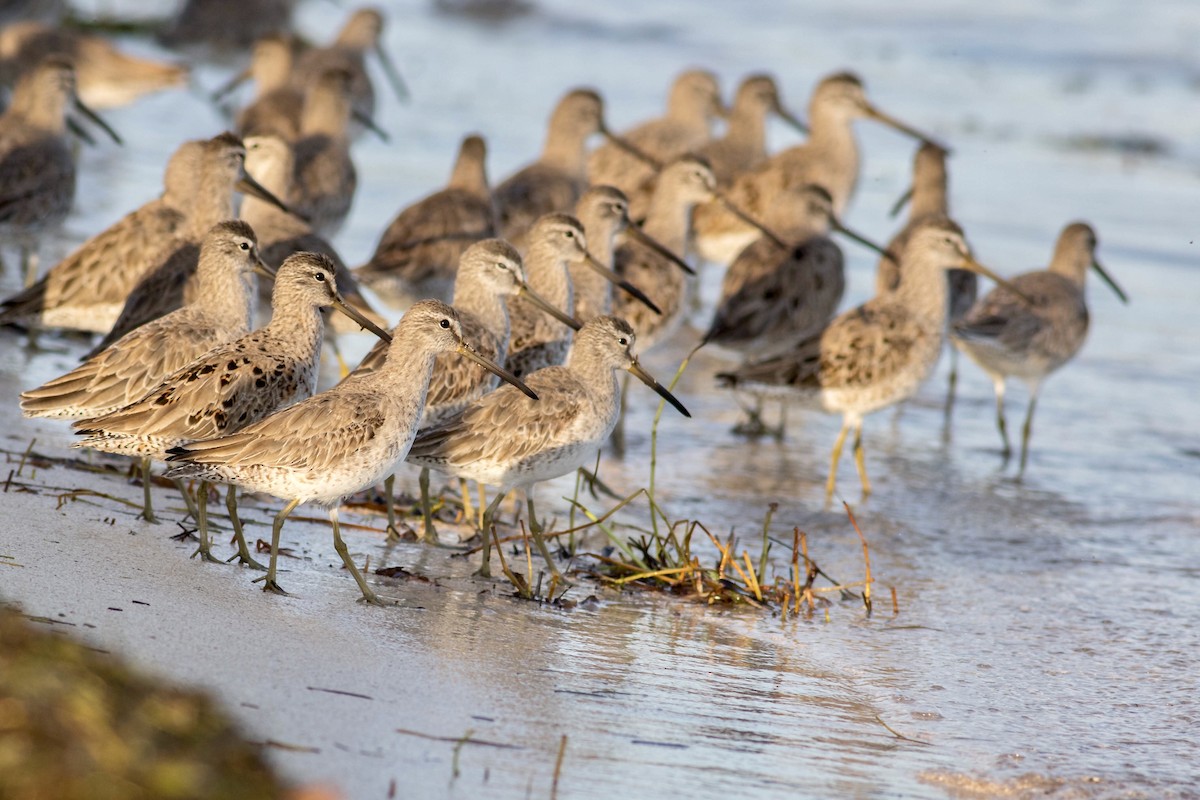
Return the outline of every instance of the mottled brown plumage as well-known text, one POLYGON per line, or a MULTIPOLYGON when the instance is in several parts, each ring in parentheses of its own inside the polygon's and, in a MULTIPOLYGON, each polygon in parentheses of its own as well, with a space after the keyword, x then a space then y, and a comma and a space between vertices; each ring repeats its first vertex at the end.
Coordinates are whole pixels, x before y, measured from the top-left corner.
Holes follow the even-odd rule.
POLYGON ((486 144, 480 136, 472 135, 463 139, 449 182, 445 188, 422 199, 402 210, 385 230, 369 262, 355 270, 355 276, 393 307, 403 308, 422 298, 449 299, 455 282, 455 274, 460 258, 474 243, 496 235, 496 217, 486 173, 486 144))

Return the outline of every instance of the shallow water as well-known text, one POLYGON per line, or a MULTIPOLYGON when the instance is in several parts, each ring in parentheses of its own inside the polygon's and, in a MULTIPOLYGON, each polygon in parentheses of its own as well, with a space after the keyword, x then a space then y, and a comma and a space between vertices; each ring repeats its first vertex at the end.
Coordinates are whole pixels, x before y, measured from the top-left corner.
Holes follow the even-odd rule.
MULTIPOLYGON (((729 91, 742 73, 769 68, 796 111, 820 75, 853 66, 878 105, 951 144, 952 206, 982 261, 1009 275, 1044 264, 1060 227, 1087 218, 1100 233, 1099 255, 1133 300, 1124 307, 1098 282, 1090 288, 1094 330, 1082 355, 1046 385, 1035 422, 1032 462, 1023 481, 1000 463, 989 381, 965 362, 952 431, 942 425, 946 361, 914 403, 868 420, 866 446, 876 493, 863 504, 848 460, 839 485, 870 541, 878 601, 870 620, 855 601, 838 601, 812 621, 789 621, 628 593, 565 612, 504 599, 505 586, 469 582, 465 562, 413 544, 386 551, 377 535, 346 533, 357 556, 439 578, 440 585, 378 579, 405 607, 388 611, 358 608, 322 525, 288 524, 283 542, 307 558, 286 562, 291 601, 257 596, 243 572, 185 564, 186 546, 165 541, 166 527, 137 526, 123 507, 67 508, 79 521, 117 515, 120 530, 75 538, 6 576, 2 590, 31 609, 99 626, 91 635, 171 674, 216 687, 257 737, 318 748, 319 752, 270 751, 297 778, 330 780, 352 797, 384 797, 394 779, 400 796, 546 796, 561 735, 569 736, 559 796, 933 796, 1191 796, 1198 775, 1200 555, 1195 374, 1200 138, 1200 25, 1189 2, 1155 3, 1131 17, 1120 2, 1014 3, 990 11, 925 0, 907 5, 810 3, 802 16, 785 3, 611 2, 582 11, 563 1, 495 29, 414 3, 396 4, 388 39, 416 99, 402 107, 382 92, 381 121, 396 141, 359 143, 360 193, 338 246, 351 264, 364 260, 391 214, 444 181, 459 135, 476 129, 488 135, 494 180, 535 155, 548 109, 566 87, 585 82, 603 90, 616 129, 656 112, 672 74, 695 63, 714 67, 729 91), (124 580, 134 596, 155 583, 161 556, 179 601, 141 622, 41 591, 36 573, 63 558, 85 583, 124 580), (153 630, 186 625, 198 603, 221 636, 181 661, 153 630), (127 526, 143 534, 146 565, 106 576, 106 557, 127 526), (1078 143, 1149 135, 1166 149, 1152 158, 1078 143), (513 744, 516 749, 464 744, 453 780, 454 745, 395 731, 513 744), (265 629, 284 631, 269 653, 257 646, 265 629), (312 686, 366 694, 369 700, 311 690, 312 686), (233 657, 239 680, 220 680, 233 657), (294 713, 312 727, 289 728, 294 713)), ((719 358, 695 358, 677 391, 696 418, 663 417, 657 493, 670 514, 753 540, 769 502, 779 502, 771 532, 785 539, 800 525, 820 566, 846 581, 862 575, 859 542, 842 511, 820 511, 827 458, 839 421, 794 410, 786 440, 748 442, 728 432, 739 415, 731 397, 711 389, 719 358)), ((157 192, 163 161, 181 139, 215 134, 223 120, 196 96, 175 92, 108 115, 130 144, 84 151, 78 208, 67 229, 77 242, 157 192)), ((891 132, 860 124, 865 166, 848 224, 883 241, 897 225, 885 211, 906 184, 911 145, 891 132)), ((0 365, 7 419, 15 419, 15 393, 66 369, 82 346, 65 339, 55 351, 27 357, 11 332, 0 365)), ((627 457, 605 456, 602 477, 624 492, 646 484, 651 395, 633 388, 627 457)), ((63 456, 71 437, 60 424, 13 422, 4 449, 19 451, 37 434, 39 451, 63 456)), ((849 304, 869 296, 874 260, 848 245, 849 304)), ((309 1, 298 19, 314 36, 337 25, 343 9, 309 1)), ((665 382, 692 341, 687 333, 645 362, 665 382)), ((564 518, 569 481, 539 490, 541 502, 564 518)), ((218 86, 228 70, 207 64, 196 71, 200 87, 218 86)), ((34 545, 0 529, 0 546, 19 555, 34 545)), ((1018 426, 1026 394, 1010 391, 1010 428, 1018 426)), ((770 132, 777 148, 795 140, 780 126, 770 132)), ((133 496, 138 490, 111 479, 106 491, 133 496)), ((625 518, 644 525, 645 509, 625 518)))

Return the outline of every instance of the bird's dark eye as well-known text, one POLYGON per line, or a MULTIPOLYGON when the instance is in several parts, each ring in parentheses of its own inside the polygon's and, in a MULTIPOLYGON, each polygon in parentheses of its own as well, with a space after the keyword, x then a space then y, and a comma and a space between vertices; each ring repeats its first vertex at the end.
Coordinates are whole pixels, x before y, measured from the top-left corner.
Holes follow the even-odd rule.
POLYGON ((314 278, 319 282, 326 282, 326 277, 323 272, 318 272, 314 274, 314 278))
POLYGON ((447 318, 442 318, 439 323, 440 327, 444 329, 450 329, 450 322, 447 318))
POLYGON ((250 251, 250 245, 246 242, 242 242, 238 244, 242 251, 250 251))
POLYGON ((629 343, 628 339, 625 337, 620 337, 618 340, 619 344, 623 346, 627 346, 629 343))
POLYGON ((571 239, 575 238, 574 237, 574 232, 569 230, 565 232, 565 234, 566 238, 571 239))

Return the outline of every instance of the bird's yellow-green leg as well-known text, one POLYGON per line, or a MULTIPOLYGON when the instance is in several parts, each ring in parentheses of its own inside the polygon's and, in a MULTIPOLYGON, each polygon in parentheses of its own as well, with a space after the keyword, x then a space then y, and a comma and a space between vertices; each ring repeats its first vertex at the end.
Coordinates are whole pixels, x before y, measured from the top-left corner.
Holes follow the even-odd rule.
POLYGON ((1032 421, 1037 401, 1038 393, 1036 387, 1031 393, 1028 409, 1022 430, 1022 443, 1020 457, 1019 474, 1023 475, 1026 466, 1028 455, 1028 448, 1032 427, 1032 421))
POLYGON ((173 479, 173 484, 179 492, 184 501, 191 519, 198 522, 199 513, 192 493, 188 491, 182 480, 177 479, 173 479))
POLYGON ((275 578, 281 531, 284 521, 290 514, 302 501, 298 498, 289 501, 276 516, 273 525, 269 564, 266 575, 256 578, 253 582, 263 582, 263 591, 284 595, 288 594, 278 585, 275 578))
POLYGON ((504 492, 500 491, 484 511, 481 531, 482 539, 482 563, 476 574, 482 577, 491 577, 490 565, 491 553, 491 540, 494 517, 496 510, 505 496, 504 492))
POLYGON ((384 479, 384 500, 387 516, 386 542, 390 544, 399 541, 401 537, 398 527, 396 525, 394 487, 395 475, 393 474, 384 479))
POLYGON ((230 517, 234 532, 236 544, 238 551, 236 555, 230 557, 227 561, 237 559, 239 564, 260 570, 267 569, 251 556, 250 550, 246 541, 237 508, 236 486, 230 483, 226 496, 226 507, 230 517))
POLYGON ((153 524, 157 524, 158 520, 153 511, 152 505, 151 488, 151 474, 150 469, 151 461, 149 457, 141 459, 141 468, 143 487, 144 503, 141 517, 146 521, 153 524))
POLYGON ((849 421, 844 420, 831 454, 831 464, 826 486, 826 501, 827 505, 832 498, 836 484, 837 470, 841 454, 850 425, 849 421))
POLYGON ((207 506, 209 482, 201 480, 197 488, 198 519, 197 519, 199 542, 198 550, 191 554, 193 558, 199 555, 204 562, 220 563, 211 553, 211 541, 208 530, 207 506))
MULTIPOLYGON (((536 515, 532 491, 527 489, 526 496, 530 531, 534 539, 535 545, 545 561, 552 576, 558 583, 563 584, 567 583, 555 564, 554 559, 547 546, 543 537, 543 529, 536 515)), ((530 581, 532 585, 532 575, 530 581)))
POLYGON ((429 491, 430 472, 429 468, 422 468, 419 477, 419 482, 421 493, 423 524, 423 539, 430 543, 438 544, 438 536, 432 520, 432 503, 429 491))
POLYGON ((350 556, 348 549, 340 534, 340 528, 338 516, 338 508, 335 504, 329 511, 329 516, 332 526, 335 549, 341 558, 345 566, 350 572, 358 585, 362 595, 359 602, 370 603, 376 605, 384 605, 383 601, 370 589, 361 573, 350 556))
POLYGON ((856 432, 854 444, 854 454, 856 466, 862 485, 862 492, 863 498, 871 494, 872 488, 867 475, 865 464, 865 450, 863 446, 862 439, 863 419, 858 419, 856 427, 856 432))
POLYGON ((994 383, 996 400, 997 426, 1003 441, 1002 455, 1006 461, 1011 455, 1011 447, 1007 431, 1004 406, 1005 388, 1005 380, 1001 377, 996 377, 994 383))

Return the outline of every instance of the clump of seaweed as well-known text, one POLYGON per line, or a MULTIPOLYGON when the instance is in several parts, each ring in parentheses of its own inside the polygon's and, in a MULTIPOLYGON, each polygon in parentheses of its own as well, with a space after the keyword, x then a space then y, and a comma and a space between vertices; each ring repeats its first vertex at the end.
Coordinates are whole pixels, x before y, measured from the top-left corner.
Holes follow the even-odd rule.
POLYGON ((175 687, 131 669, 118 658, 76 642, 72 638, 31 624, 16 610, 0 605, 0 754, 0 797, 41 798, 151 797, 164 798, 282 798, 288 789, 273 773, 263 755, 262 746, 247 741, 211 698, 197 691, 175 687))
MULTIPOLYGON (((732 531, 723 540, 699 520, 671 520, 655 499, 657 434, 665 403, 660 402, 651 430, 651 454, 648 486, 631 493, 602 515, 593 514, 579 499, 580 482, 571 501, 571 520, 579 512, 588 522, 542 536, 548 540, 569 536, 568 552, 575 553, 575 535, 593 527, 602 530, 611 546, 608 553, 584 552, 594 565, 574 569, 573 574, 586 574, 607 587, 622 590, 660 591, 714 605, 747 606, 777 614, 784 620, 798 616, 812 617, 818 607, 828 608, 830 595, 837 593, 844 600, 860 598, 869 617, 872 612, 872 576, 868 543, 848 503, 843 505, 862 545, 864 572, 862 579, 843 583, 830 577, 809 554, 807 534, 794 526, 790 544, 771 537, 770 526, 779 504, 770 503, 761 530, 757 562, 732 531), (633 536, 621 535, 606 521, 643 494, 648 500, 651 524, 633 536), (773 547, 787 550, 786 569, 780 570, 770 558, 773 547), (704 555, 694 544, 707 538, 716 552, 704 555)), ((534 566, 523 522, 521 536, 498 537, 494 528, 490 533, 501 560, 502 570, 521 599, 557 602, 566 590, 554 579, 543 593, 541 572, 535 584, 525 576, 534 575, 534 566), (512 569, 504 557, 503 543, 524 541, 525 573, 512 569)), ((688 363, 685 358, 668 388, 673 390, 688 363)), ((893 612, 899 609, 892 589, 893 612)))

